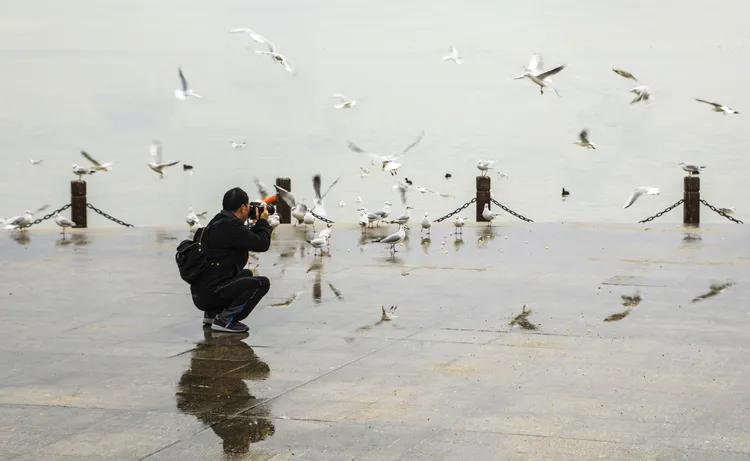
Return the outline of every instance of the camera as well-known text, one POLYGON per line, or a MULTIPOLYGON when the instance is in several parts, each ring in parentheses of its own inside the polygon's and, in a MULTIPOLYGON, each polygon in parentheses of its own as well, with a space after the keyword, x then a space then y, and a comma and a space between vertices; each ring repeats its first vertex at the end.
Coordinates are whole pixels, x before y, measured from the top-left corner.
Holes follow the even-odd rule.
POLYGON ((268 214, 271 215, 275 214, 275 209, 274 205, 259 201, 254 201, 249 203, 250 209, 250 217, 259 216, 262 212, 263 208, 266 208, 268 210, 268 214))

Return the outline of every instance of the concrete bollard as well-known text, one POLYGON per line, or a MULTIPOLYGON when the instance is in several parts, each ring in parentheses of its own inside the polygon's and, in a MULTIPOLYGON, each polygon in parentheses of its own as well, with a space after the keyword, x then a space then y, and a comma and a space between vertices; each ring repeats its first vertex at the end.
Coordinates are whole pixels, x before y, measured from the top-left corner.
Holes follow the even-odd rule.
MULTIPOLYGON (((287 203, 280 199, 276 203, 276 211, 280 219, 280 223, 285 224, 291 223, 291 209, 287 203)), ((291 192, 291 178, 276 178, 276 185, 290 192, 291 192)))
POLYGON ((71 183, 71 220, 76 223, 75 228, 87 228, 87 207, 86 182, 81 180, 73 180, 71 183))
POLYGON ((686 226, 699 226, 700 222, 700 176, 684 176, 684 192, 683 215, 683 224, 686 226))
POLYGON ((485 204, 490 204, 490 196, 491 180, 489 176, 476 176, 476 222, 486 222, 482 215, 485 204))

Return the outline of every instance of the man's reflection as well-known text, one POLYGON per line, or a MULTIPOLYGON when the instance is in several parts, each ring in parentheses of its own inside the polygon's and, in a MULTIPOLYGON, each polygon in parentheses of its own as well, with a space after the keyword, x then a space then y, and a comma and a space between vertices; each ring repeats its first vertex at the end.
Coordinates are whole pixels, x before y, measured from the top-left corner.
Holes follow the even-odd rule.
POLYGON ((275 429, 269 416, 267 407, 261 405, 262 410, 230 418, 233 415, 256 404, 260 401, 250 394, 245 380, 263 380, 270 375, 270 367, 256 356, 251 347, 242 341, 248 334, 230 334, 213 332, 209 329, 204 329, 205 340, 197 344, 192 352, 190 366, 182 376, 177 387, 176 398, 177 408, 184 413, 194 416, 200 421, 211 428, 222 439, 224 453, 246 453, 250 444, 263 440, 274 434, 275 429))

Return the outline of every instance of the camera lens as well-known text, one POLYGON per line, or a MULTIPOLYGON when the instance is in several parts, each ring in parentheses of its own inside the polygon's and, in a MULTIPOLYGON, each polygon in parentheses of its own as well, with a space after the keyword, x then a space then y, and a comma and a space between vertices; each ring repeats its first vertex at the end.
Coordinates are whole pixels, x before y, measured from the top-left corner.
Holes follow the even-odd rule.
POLYGON ((266 208, 268 211, 269 215, 275 214, 275 206, 271 204, 267 204, 266 207, 266 208))

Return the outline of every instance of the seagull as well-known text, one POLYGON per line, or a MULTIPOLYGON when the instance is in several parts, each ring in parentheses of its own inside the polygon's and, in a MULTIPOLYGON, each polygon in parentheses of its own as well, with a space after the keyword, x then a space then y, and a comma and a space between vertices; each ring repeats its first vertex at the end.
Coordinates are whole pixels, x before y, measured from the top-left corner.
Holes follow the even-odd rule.
POLYGON ((78 176, 78 180, 82 182, 82 176, 85 175, 90 175, 96 173, 96 172, 97 171, 92 168, 88 168, 79 166, 77 163, 73 163, 72 166, 72 170, 74 174, 78 176))
POLYGON ((315 196, 315 205, 313 209, 313 212, 321 216, 326 216, 327 214, 323 206, 323 200, 328 194, 331 190, 339 181, 340 177, 333 181, 324 193, 321 194, 321 176, 317 174, 313 176, 313 185, 315 196))
POLYGON ((732 214, 736 211, 736 207, 732 206, 733 207, 727 207, 719 208, 719 211, 725 214, 732 214))
POLYGON ((256 54, 266 55, 270 56, 273 61, 281 65, 290 74, 295 73, 291 67, 288 62, 286 57, 283 55, 274 51, 255 51, 256 54))
POLYGON ((401 224, 399 225, 407 224, 410 218, 409 210, 413 209, 412 207, 407 205, 405 208, 404 212, 397 217, 391 220, 390 223, 393 224, 401 224))
POLYGON ((360 172, 360 178, 362 178, 366 177, 370 174, 370 170, 368 168, 360 166, 359 168, 360 172))
POLYGON ((488 203, 485 203, 484 206, 482 213, 482 217, 488 222, 488 226, 490 226, 492 222, 499 214, 491 211, 488 203))
POLYGON ((696 101, 707 104, 713 106, 713 111, 717 112, 721 112, 725 115, 730 114, 739 114, 739 112, 729 107, 716 102, 712 102, 701 99, 696 98, 696 101))
POLYGON ((387 201, 385 202, 384 203, 384 207, 380 210, 374 212, 374 214, 379 217, 378 218, 379 220, 383 220, 389 216, 391 211, 391 206, 393 205, 389 202, 387 201))
POLYGON ((279 213, 275 213, 271 215, 270 214, 267 220, 268 223, 272 229, 277 227, 280 223, 280 218, 278 214, 279 213))
POLYGON ((457 64, 461 64, 462 57, 459 54, 457 49, 453 46, 451 46, 449 50, 449 55, 444 56, 442 60, 451 61, 457 64))
POLYGON ((454 226, 456 230, 456 233, 462 233, 462 230, 465 224, 465 219, 462 217, 458 215, 457 214, 453 221, 454 226))
POLYGON ((444 179, 448 179, 452 178, 452 174, 450 173, 445 173, 444 177, 446 178, 444 179))
POLYGON ((390 155, 383 155, 366 151, 350 141, 348 144, 349 149, 358 153, 367 153, 373 160, 381 164, 382 170, 392 175, 396 175, 398 173, 398 169, 402 166, 399 162, 400 158, 413 148, 418 145, 424 136, 424 131, 422 131, 415 140, 400 152, 390 155))
MULTIPOLYGON (((200 218, 200 216, 194 212, 192 208, 190 208, 188 214, 185 218, 185 222, 189 225, 190 229, 201 225, 200 218)), ((205 215, 205 212, 201 214, 205 215)))
POLYGON ((487 171, 492 168, 492 165, 496 162, 492 160, 478 160, 476 167, 482 172, 482 176, 486 176, 487 171))
POLYGON ((428 212, 425 212, 423 218, 421 222, 421 230, 422 232, 426 231, 428 235, 431 233, 431 226, 432 224, 428 216, 428 212))
POLYGON ((310 240, 306 240, 307 243, 311 245, 314 249, 316 251, 320 249, 322 253, 322 248, 326 246, 327 242, 327 239, 323 237, 317 237, 314 239, 310 240))
POLYGON ((394 305, 393 305, 387 310, 383 307, 385 306, 381 306, 381 321, 391 321, 397 317, 394 313, 396 310, 398 306, 394 305))
POLYGON ((294 217, 296 221, 295 225, 299 225, 303 224, 308 213, 307 205, 300 203, 291 208, 291 213, 292 217, 294 217))
POLYGON ((645 194, 648 195, 657 195, 661 192, 658 188, 645 186, 641 186, 634 189, 634 190, 627 200, 623 207, 624 209, 630 207, 640 196, 645 194))
POLYGON ((632 104, 643 101, 648 102, 652 97, 648 86, 644 85, 640 85, 632 88, 628 91, 636 95, 630 104, 632 104))
POLYGON ((542 57, 538 54, 533 54, 530 59, 529 63, 526 68, 524 73, 518 76, 514 77, 514 79, 520 79, 527 78, 540 87, 540 91, 543 96, 544 87, 549 87, 553 89, 558 96, 560 95, 555 88, 551 86, 549 77, 558 73, 566 66, 561 65, 550 70, 542 71, 543 67, 542 57))
POLYGON ((238 141, 240 142, 235 141, 231 141, 230 146, 231 144, 232 149, 241 149, 246 147, 247 143, 243 141, 238 141))
POLYGON ((327 238, 325 239, 330 239, 332 231, 332 225, 331 223, 327 223, 325 228, 323 229, 318 233, 318 237, 327 238))
POLYGON ((315 218, 312 213, 308 210, 307 210, 304 215, 302 220, 306 227, 308 225, 313 225, 314 228, 314 226, 315 218))
POLYGON ((390 246, 390 250, 392 254, 395 254, 396 250, 395 246, 399 243, 403 242, 406 236, 405 230, 409 228, 405 225, 400 225, 398 231, 376 241, 390 246))
POLYGON ((181 88, 175 90, 175 97, 180 100, 186 100, 187 97, 201 98, 201 96, 190 89, 187 81, 181 69, 182 68, 178 68, 179 76, 181 84, 181 88))
POLYGON ((358 219, 358 224, 360 228, 365 229, 370 223, 368 214, 366 210, 362 209, 360 209, 360 215, 358 219))
POLYGON ((335 93, 332 97, 337 99, 337 103, 333 107, 337 109, 350 109, 357 105, 357 101, 351 98, 350 98, 343 94, 339 93, 335 93))
POLYGON ((152 157, 152 161, 147 164, 148 167, 159 175, 162 180, 164 177, 164 169, 168 167, 173 166, 179 163, 181 161, 176 161, 167 163, 163 162, 162 147, 160 142, 156 140, 153 140, 149 148, 150 154, 152 157))
POLYGON ((589 141, 588 137, 588 133, 589 134, 587 129, 583 129, 579 134, 578 137, 578 141, 574 142, 574 144, 576 144, 582 147, 590 149, 596 149, 595 145, 589 141))
POLYGON ((613 72, 623 77, 623 78, 630 79, 637 82, 637 78, 631 73, 625 70, 616 68, 612 68, 613 72))
POLYGON ((276 191, 279 196, 290 208, 294 208, 297 206, 297 202, 295 196, 289 191, 277 185, 273 185, 276 191))
POLYGON ((22 232, 28 227, 32 225, 34 220, 34 215, 48 208, 48 205, 44 205, 38 209, 34 212, 27 210, 24 211, 23 215, 12 217, 7 219, 3 222, 4 228, 10 230, 14 230, 21 229, 22 232))
POLYGON ((92 169, 96 171, 110 171, 113 163, 101 163, 96 160, 92 157, 85 151, 81 149, 81 155, 94 165, 92 169))
POLYGON ((55 216, 54 220, 55 224, 56 224, 62 228, 62 233, 64 237, 66 228, 71 227, 75 227, 76 223, 69 219, 57 213, 55 216))
POLYGON ((33 159, 29 159, 31 164, 32 165, 36 166, 41 164, 44 160, 42 159, 37 160, 33 159))
POLYGON ((706 166, 700 166, 688 164, 685 164, 685 162, 680 162, 679 164, 684 171, 688 172, 690 176, 695 175, 699 175, 701 170, 706 168, 706 166))
POLYGON ((260 34, 249 28, 236 28, 229 30, 229 33, 237 34, 238 33, 242 33, 246 34, 254 41, 261 44, 265 44, 271 52, 275 51, 275 47, 272 42, 260 34))
POLYGON ((393 189, 398 191, 399 192, 402 203, 405 205, 407 201, 407 197, 406 195, 410 187, 407 183, 401 182, 398 183, 392 186, 393 189))
POLYGON ((497 170, 497 175, 501 177, 501 178, 505 178, 505 179, 509 178, 509 173, 497 170))

